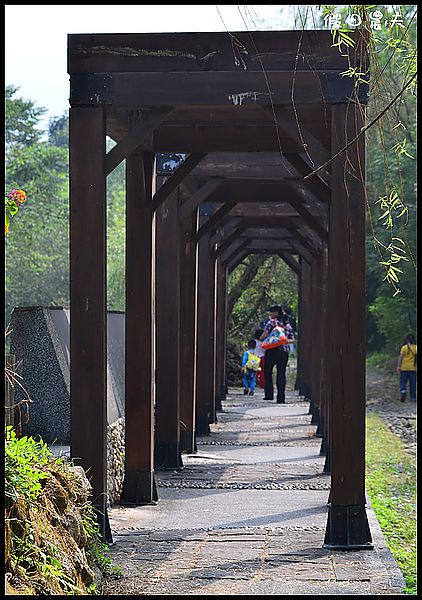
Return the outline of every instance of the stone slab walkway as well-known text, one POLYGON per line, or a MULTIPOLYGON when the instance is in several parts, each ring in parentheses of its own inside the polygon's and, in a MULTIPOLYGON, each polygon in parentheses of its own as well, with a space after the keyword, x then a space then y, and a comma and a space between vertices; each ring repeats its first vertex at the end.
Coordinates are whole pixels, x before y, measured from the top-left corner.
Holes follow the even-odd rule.
POLYGON ((179 471, 156 471, 159 500, 157 505, 138 507, 112 507, 108 513, 115 543, 109 553, 111 560, 123 570, 121 579, 108 580, 103 591, 105 595, 298 595, 318 594, 402 595, 404 580, 386 544, 371 506, 367 510, 375 550, 347 552, 325 550, 323 546, 328 510, 327 503, 331 478, 323 472, 325 458, 320 452, 321 439, 315 436, 316 426, 311 424, 309 404, 293 392, 288 392, 286 406, 264 401, 260 389, 253 398, 245 398, 238 389, 233 389, 223 404, 223 412, 218 413, 218 423, 211 425, 211 435, 198 438, 198 453, 183 456, 184 468, 179 471))

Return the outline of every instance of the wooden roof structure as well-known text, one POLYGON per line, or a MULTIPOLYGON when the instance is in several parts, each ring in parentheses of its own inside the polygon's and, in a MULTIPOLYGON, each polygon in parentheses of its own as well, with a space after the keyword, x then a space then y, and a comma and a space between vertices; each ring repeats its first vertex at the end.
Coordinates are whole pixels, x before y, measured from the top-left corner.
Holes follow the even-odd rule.
POLYGON ((122 160, 126 160, 126 244, 125 473, 122 503, 136 505, 157 501, 154 468, 181 468, 183 450, 195 451, 195 435, 208 433, 225 391, 225 338, 227 326, 227 275, 247 255, 254 252, 278 253, 298 276, 300 317, 298 375, 298 390, 309 398, 320 427, 332 482, 325 543, 327 548, 371 548, 371 538, 365 510, 364 464, 365 448, 365 166, 364 126, 368 87, 364 80, 345 76, 346 71, 368 72, 368 55, 363 33, 356 30, 354 47, 338 52, 328 31, 259 31, 227 33, 71 34, 68 39, 68 71, 70 79, 71 314, 71 451, 91 473, 94 498, 105 540, 109 538, 106 498, 106 177, 122 160), (186 159, 168 176, 156 176, 155 157, 161 153, 184 153, 186 159), (106 154, 106 135, 117 143, 106 154))

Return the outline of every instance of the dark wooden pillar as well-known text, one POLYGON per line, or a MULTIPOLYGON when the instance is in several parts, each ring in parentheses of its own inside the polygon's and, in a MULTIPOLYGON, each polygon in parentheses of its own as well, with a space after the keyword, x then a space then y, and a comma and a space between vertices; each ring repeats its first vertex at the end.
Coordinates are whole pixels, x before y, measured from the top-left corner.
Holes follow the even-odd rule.
POLYGON ((299 363, 300 367, 299 394, 309 398, 310 396, 310 359, 311 341, 309 337, 312 326, 310 315, 311 301, 311 264, 302 258, 301 263, 300 292, 300 327, 299 348, 300 356, 299 363))
POLYGON ((225 337, 226 333, 225 329, 226 319, 226 304, 227 282, 227 267, 222 263, 221 259, 217 259, 217 297, 215 326, 216 344, 216 396, 215 400, 217 412, 222 410, 221 402, 225 395, 225 368, 226 360, 225 356, 226 352, 226 341, 225 337))
MULTIPOLYGON (((178 197, 177 188, 164 201, 155 212, 155 312, 155 361, 156 365, 155 390, 155 469, 177 469, 183 466, 180 447, 180 406, 179 383, 180 379, 179 342, 179 311, 180 305, 179 264, 178 197)), ((161 184, 164 177, 157 177, 157 189, 161 184)))
POLYGON ((302 319, 303 305, 302 282, 303 278, 302 273, 303 258, 299 256, 298 259, 299 261, 300 271, 298 275, 298 306, 297 325, 296 323, 297 331, 296 358, 296 373, 295 388, 301 396, 303 394, 302 373, 303 366, 302 351, 302 319))
POLYGON ((155 188, 154 154, 137 149, 126 158, 126 315, 125 338, 125 474, 121 502, 125 504, 147 504, 157 501, 157 495, 154 474, 153 361, 152 292, 153 287, 152 198, 155 188))
POLYGON ((211 396, 212 400, 211 421, 213 423, 217 422, 216 407, 216 378, 217 354, 216 341, 217 343, 216 328, 217 302, 217 261, 215 257, 210 254, 210 300, 209 323, 210 354, 209 358, 208 367, 210 371, 209 377, 211 384, 211 396))
POLYGON ((328 250, 325 246, 321 253, 320 268, 321 302, 321 313, 320 346, 321 350, 320 361, 320 430, 319 432, 322 437, 321 454, 327 453, 328 445, 328 407, 327 384, 327 354, 328 350, 327 345, 327 326, 328 311, 327 302, 327 271, 328 265, 327 258, 328 250))
POLYGON ((106 335, 107 329, 106 294, 106 202, 105 145, 106 133, 104 112, 102 108, 70 108, 69 122, 70 174, 70 375, 71 400, 70 421, 70 448, 72 458, 85 469, 92 486, 92 502, 98 516, 103 541, 112 541, 107 514, 107 353, 106 335))
POLYGON ((197 318, 196 314, 197 306, 196 298, 197 292, 197 248, 193 239, 198 227, 198 210, 196 209, 180 222, 179 234, 180 252, 180 391, 180 417, 181 427, 180 438, 181 450, 192 453, 196 451, 195 432, 195 397, 196 375, 196 338, 197 318))
MULTIPOLYGON (((210 330, 211 309, 210 305, 211 293, 211 265, 209 247, 210 236, 208 232, 198 241, 198 282, 197 305, 197 342, 196 385, 196 432, 200 435, 206 435, 210 434, 209 424, 213 417, 213 402, 211 372, 210 366, 212 358, 212 336, 210 330)), ((200 225, 206 220, 200 217, 200 225)))
POLYGON ((322 267, 321 262, 322 258, 320 252, 315 258, 312 265, 311 282, 311 331, 312 344, 310 348, 311 362, 310 383, 311 381, 311 401, 313 408, 313 417, 312 421, 318 425, 317 434, 321 433, 320 432, 321 404, 320 397, 320 388, 321 366, 320 362, 321 356, 321 269, 322 267))
MULTIPOLYGON (((331 500, 324 546, 328 548, 352 549, 373 548, 365 507, 365 204, 364 185, 365 169, 364 140, 363 136, 332 162, 332 189, 329 224, 329 276, 328 287, 330 311, 329 317, 331 425, 331 500)), ((356 136, 363 126, 362 109, 358 104, 335 104, 331 106, 332 116, 332 155, 334 155, 356 136)))

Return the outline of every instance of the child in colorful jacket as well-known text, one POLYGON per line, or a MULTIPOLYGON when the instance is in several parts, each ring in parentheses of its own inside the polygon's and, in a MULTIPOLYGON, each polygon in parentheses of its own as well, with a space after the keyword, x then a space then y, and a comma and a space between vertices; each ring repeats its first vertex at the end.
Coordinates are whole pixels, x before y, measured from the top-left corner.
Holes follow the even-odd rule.
POLYGON ((243 381, 244 389, 244 395, 253 396, 255 387, 256 379, 256 374, 259 370, 260 366, 260 359, 255 352, 256 342, 253 338, 248 341, 248 350, 244 352, 242 360, 243 381))

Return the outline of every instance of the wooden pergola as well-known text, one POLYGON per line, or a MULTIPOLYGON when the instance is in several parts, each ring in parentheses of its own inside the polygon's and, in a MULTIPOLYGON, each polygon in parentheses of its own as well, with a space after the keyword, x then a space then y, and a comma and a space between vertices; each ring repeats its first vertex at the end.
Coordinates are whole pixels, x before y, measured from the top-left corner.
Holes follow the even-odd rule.
POLYGON ((363 33, 355 31, 355 48, 333 48, 330 31, 271 31, 248 33, 71 34, 68 39, 68 70, 70 81, 71 320, 71 454, 89 472, 104 539, 109 540, 106 491, 106 177, 119 163, 126 160, 125 470, 122 504, 141 505, 157 501, 154 469, 181 468, 183 451, 195 452, 197 434, 208 434, 226 390, 224 361, 227 324, 227 276, 248 254, 261 252, 279 255, 299 278, 299 322, 298 391, 309 398, 331 478, 330 504, 324 547, 350 549, 372 547, 365 507, 365 155, 364 127, 367 84, 341 74, 350 68, 366 73, 368 57, 363 33), (164 153, 185 153, 186 158, 169 176, 156 175, 155 155, 164 153), (117 144, 106 154, 106 135, 117 144))

